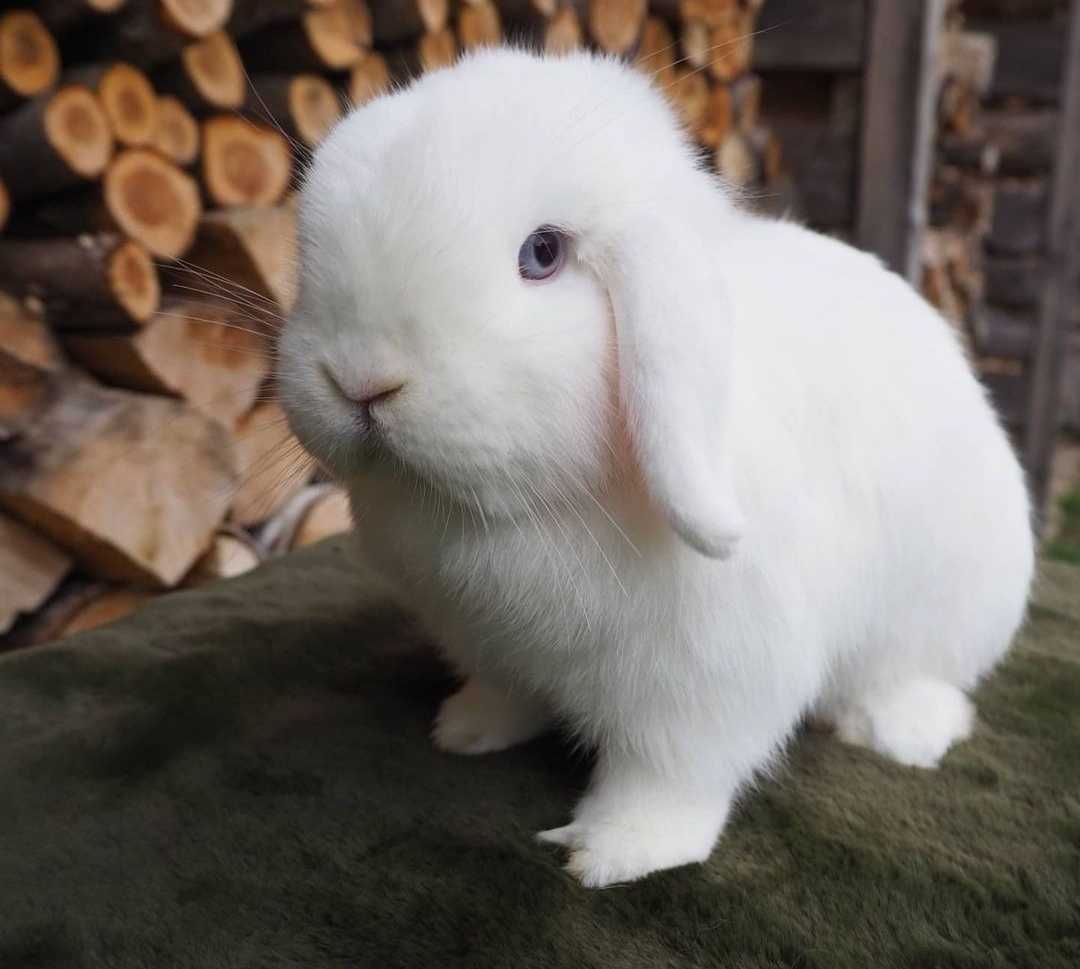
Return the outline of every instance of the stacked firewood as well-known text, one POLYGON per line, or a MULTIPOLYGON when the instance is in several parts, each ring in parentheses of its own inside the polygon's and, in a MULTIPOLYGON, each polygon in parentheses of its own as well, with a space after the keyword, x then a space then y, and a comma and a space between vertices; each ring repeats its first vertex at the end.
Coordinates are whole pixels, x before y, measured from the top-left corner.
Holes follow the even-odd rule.
MULTIPOLYGON (((1003 414, 1014 428, 1022 423, 1030 394, 1029 371, 1034 346, 1042 277, 1049 181, 1058 131, 1058 115, 1068 0, 956 0, 950 6, 939 111, 938 150, 930 201, 931 230, 924 255, 924 292, 960 327, 1003 414)), ((1080 368, 1076 364, 1067 385, 1080 385, 1080 368)), ((1073 339, 1072 358, 1080 363, 1080 340, 1073 339)), ((1072 414, 1073 423, 1080 427, 1080 414, 1072 414)))
POLYGON ((926 296, 953 323, 969 348, 973 342, 974 321, 981 310, 984 288, 983 254, 993 217, 994 181, 1000 165, 1000 151, 984 135, 981 104, 989 90, 997 52, 994 36, 967 29, 959 0, 954 0, 948 7, 940 51, 935 158, 928 198, 928 229, 923 239, 922 266, 922 287, 926 296))
POLYGON ((80 0, 0 3, 0 637, 0 647, 43 641, 123 615, 163 591, 246 570, 270 554, 310 542, 347 526, 348 514, 342 494, 324 483, 289 433, 271 386, 273 342, 296 294, 294 181, 298 167, 350 103, 362 103, 411 76, 452 63, 461 51, 507 39, 557 53, 588 45, 625 58, 656 79, 726 178, 751 188, 770 185, 779 167, 778 147, 759 120, 760 82, 749 70, 759 0, 581 0, 80 0))

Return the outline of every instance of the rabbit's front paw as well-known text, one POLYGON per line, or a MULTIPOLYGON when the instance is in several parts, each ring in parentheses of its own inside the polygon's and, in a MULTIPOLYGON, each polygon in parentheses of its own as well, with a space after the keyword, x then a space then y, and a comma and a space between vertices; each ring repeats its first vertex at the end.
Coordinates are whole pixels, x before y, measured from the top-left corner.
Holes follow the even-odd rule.
POLYGON ((598 888, 635 880, 657 871, 706 860, 710 854, 723 821, 714 810, 697 811, 691 808, 674 814, 668 811, 651 817, 639 809, 608 817, 576 820, 567 826, 539 833, 538 840, 566 847, 570 853, 566 867, 587 888, 598 888))
POLYGON ((431 738, 438 749, 451 753, 473 755, 502 750, 533 738, 543 732, 549 724, 546 712, 531 698, 508 693, 473 677, 456 693, 444 701, 436 717, 431 738))

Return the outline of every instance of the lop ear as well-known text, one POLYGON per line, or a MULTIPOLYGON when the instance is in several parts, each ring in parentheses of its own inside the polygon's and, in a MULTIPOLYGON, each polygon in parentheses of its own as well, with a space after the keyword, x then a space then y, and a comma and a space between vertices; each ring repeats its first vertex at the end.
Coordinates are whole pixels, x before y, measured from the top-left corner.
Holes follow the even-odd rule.
POLYGON ((701 175, 702 185, 668 211, 654 211, 634 217, 613 235, 604 259, 606 279, 615 317, 621 401, 639 467, 651 497, 674 531, 689 545, 707 557, 728 558, 744 530, 732 474, 729 418, 732 365, 732 314, 721 276, 721 227, 732 222, 731 210, 717 189, 701 175))

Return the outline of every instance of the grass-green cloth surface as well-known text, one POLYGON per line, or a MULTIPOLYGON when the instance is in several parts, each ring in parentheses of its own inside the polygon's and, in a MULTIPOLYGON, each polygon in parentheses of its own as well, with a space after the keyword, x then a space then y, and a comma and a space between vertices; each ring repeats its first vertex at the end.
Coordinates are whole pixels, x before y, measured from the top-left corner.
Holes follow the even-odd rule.
POLYGON ((649 967, 1080 967, 1080 568, 1047 563, 1029 628, 1012 656, 978 693, 980 721, 974 740, 952 751, 938 773, 903 768, 819 734, 799 736, 782 771, 746 795, 710 862, 601 892, 585 891, 561 871, 558 853, 533 841, 533 832, 562 824, 589 768, 555 738, 477 760, 439 754, 427 742, 430 718, 451 683, 406 619, 364 591, 341 543, 331 543, 278 562, 238 581, 162 599, 115 627, 0 659, 0 967, 28 967, 440 967, 649 967))

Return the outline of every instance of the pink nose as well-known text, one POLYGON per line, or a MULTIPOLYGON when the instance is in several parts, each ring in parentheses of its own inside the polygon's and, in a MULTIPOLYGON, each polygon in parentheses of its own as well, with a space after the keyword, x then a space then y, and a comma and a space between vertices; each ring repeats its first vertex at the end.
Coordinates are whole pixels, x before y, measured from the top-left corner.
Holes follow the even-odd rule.
POLYGON ((346 396, 358 406, 364 408, 369 408, 374 403, 388 399, 399 392, 404 386, 404 382, 398 382, 391 385, 383 384, 362 384, 346 396))
POLYGON ((365 426, 370 424, 372 406, 389 399, 403 389, 405 382, 400 380, 368 381, 359 381, 346 387, 339 381, 328 367, 326 371, 332 385, 344 399, 355 406, 358 420, 365 426))

